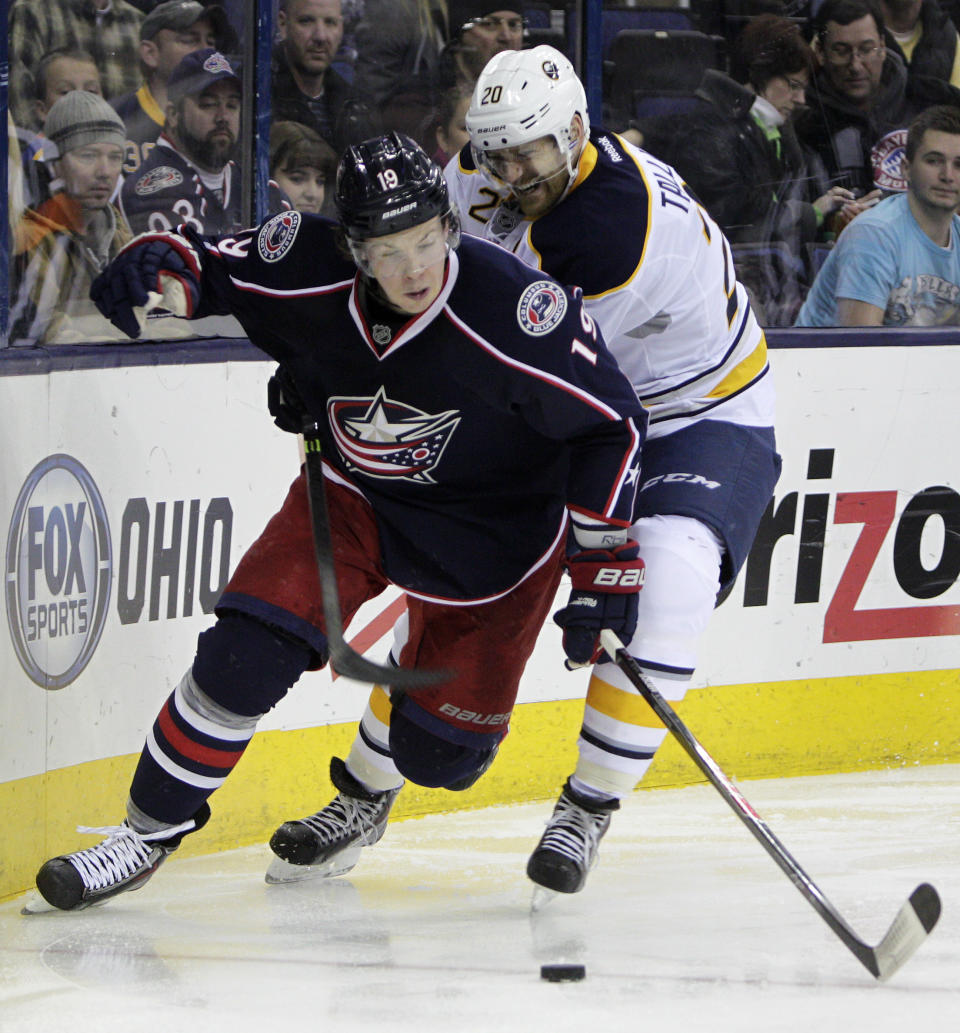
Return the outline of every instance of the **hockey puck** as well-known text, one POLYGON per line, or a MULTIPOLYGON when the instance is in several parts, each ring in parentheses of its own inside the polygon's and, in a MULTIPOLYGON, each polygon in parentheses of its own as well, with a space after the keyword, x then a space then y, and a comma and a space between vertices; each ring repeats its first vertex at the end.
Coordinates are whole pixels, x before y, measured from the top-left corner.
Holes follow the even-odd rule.
POLYGON ((541 966, 540 974, 542 979, 552 982, 579 981, 585 978, 586 970, 584 964, 546 964, 541 966))

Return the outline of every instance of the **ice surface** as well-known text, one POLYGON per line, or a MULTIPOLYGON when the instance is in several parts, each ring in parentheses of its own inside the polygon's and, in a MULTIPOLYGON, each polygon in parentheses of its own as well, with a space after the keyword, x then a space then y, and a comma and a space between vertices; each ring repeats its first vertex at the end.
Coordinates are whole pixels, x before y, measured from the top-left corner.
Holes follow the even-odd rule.
POLYGON ((513 1033, 655 1031, 659 1033, 927 1033, 960 1029, 960 766, 946 765, 844 775, 748 782, 741 788, 802 866, 862 938, 877 943, 916 884, 932 881, 945 903, 940 925, 890 983, 879 985, 837 939, 709 786, 638 792, 616 814, 587 888, 577 896, 559 897, 533 917, 524 865, 552 805, 541 802, 397 822, 348 876, 328 882, 267 886, 263 877, 271 855, 265 845, 198 859, 172 859, 144 889, 85 912, 20 916, 24 897, 0 904, 0 1031, 12 1033, 112 1033, 146 1029, 172 1033, 359 1033, 513 1033), (581 983, 551 984, 538 978, 541 963, 583 962, 588 974, 581 983))

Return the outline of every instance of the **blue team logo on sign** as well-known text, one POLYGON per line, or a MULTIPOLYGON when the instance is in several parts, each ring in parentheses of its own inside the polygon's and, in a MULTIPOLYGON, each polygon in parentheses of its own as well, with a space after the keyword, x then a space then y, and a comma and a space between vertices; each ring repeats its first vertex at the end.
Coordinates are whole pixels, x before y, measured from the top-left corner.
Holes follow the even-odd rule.
POLYGON ((454 410, 433 415, 387 398, 382 387, 373 398, 332 398, 328 403, 329 422, 339 451, 350 468, 372 477, 436 483, 430 473, 437 464, 460 419, 458 412, 454 410))
POLYGON ((112 557, 109 526, 103 500, 89 472, 74 458, 59 453, 43 460, 28 475, 14 506, 6 550, 6 595, 8 624, 17 658, 30 679, 45 689, 59 689, 71 683, 83 670, 95 651, 105 623, 110 595, 112 557))
POLYGON ((161 166, 147 172, 137 180, 135 187, 135 193, 140 196, 147 196, 178 185, 183 182, 183 176, 179 170, 170 166, 161 166))
POLYGON ((276 262, 283 258, 293 244, 298 232, 301 221, 301 214, 296 211, 289 211, 278 215, 269 220, 262 228, 258 236, 258 250, 262 259, 267 262, 276 262))
POLYGON ((548 332, 564 319, 567 306, 567 297, 558 285, 547 281, 539 281, 527 287, 520 299, 517 311, 518 321, 522 330, 534 337, 548 332))

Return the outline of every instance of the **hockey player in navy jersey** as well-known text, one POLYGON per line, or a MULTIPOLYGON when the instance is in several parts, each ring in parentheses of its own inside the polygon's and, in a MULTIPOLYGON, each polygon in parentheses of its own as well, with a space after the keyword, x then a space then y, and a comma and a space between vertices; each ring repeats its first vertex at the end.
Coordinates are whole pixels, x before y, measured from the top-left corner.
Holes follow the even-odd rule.
MULTIPOLYGON (((628 646, 652 684, 668 700, 682 699, 696 666, 699 641, 719 596, 728 591, 747 553, 780 471, 774 433, 774 392, 763 335, 735 273, 728 243, 714 221, 689 193, 675 170, 602 128, 591 128, 583 88, 567 58, 548 46, 499 54, 490 60, 476 84, 466 122, 471 141, 446 167, 451 193, 462 213, 464 231, 495 241, 531 266, 583 291, 584 307, 601 329, 610 350, 632 382, 650 417, 633 535, 648 569, 636 632, 628 646)), ((526 870, 534 883, 550 891, 575 892, 582 888, 612 814, 644 775, 667 732, 617 666, 605 660, 593 668, 579 742, 579 758, 526 870)))
MULTIPOLYGON (((339 597, 345 621, 391 582, 407 591, 409 616, 397 664, 450 670, 448 679, 414 694, 380 692, 379 724, 371 743, 390 764, 377 766, 358 753, 330 761, 337 797, 313 816, 283 824, 272 839, 277 879, 349 869, 362 847, 379 840, 402 780, 461 791, 487 770, 506 731, 521 675, 567 565, 574 589, 560 615, 568 657, 585 663, 597 652, 598 631, 608 626, 631 638, 644 565, 630 537, 646 414, 576 295, 484 240, 459 238, 459 223, 441 170, 407 137, 391 134, 348 149, 339 166, 336 199, 341 224, 291 211, 231 237, 203 237, 189 228, 134 239, 91 290, 101 311, 132 337, 140 330, 135 310, 167 275, 182 282, 190 317, 233 313, 259 347, 281 363, 270 406, 284 429, 300 429, 305 415, 319 423, 339 597)), ((215 624, 200 635, 194 661, 158 714, 132 780, 125 821, 96 846, 47 861, 38 873, 37 886, 51 906, 76 910, 142 884, 182 839, 209 818, 208 796, 226 779, 263 716, 303 675, 326 662, 327 637, 302 473, 280 509, 241 560, 217 605, 215 624)))

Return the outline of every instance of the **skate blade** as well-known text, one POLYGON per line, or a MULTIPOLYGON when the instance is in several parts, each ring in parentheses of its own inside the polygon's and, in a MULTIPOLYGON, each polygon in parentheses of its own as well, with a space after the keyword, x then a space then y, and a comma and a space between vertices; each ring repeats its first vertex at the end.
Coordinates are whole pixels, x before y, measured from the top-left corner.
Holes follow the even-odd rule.
POLYGON ((531 900, 530 910, 532 914, 536 914, 542 910, 561 894, 539 885, 535 885, 531 900))
POLYGON ((265 882, 272 885, 292 883, 310 880, 335 878, 352 870, 358 861, 362 848, 358 845, 347 847, 320 864, 308 866, 292 864, 278 857, 273 858, 265 875, 265 882))
POLYGON ((68 914, 101 906, 107 902, 107 898, 102 900, 76 908, 67 910, 55 907, 47 902, 39 892, 32 892, 25 901, 20 911, 21 915, 28 916, 53 913, 62 914, 68 914))
POLYGON ((20 911, 21 915, 34 915, 54 912, 59 910, 49 903, 37 892, 33 892, 26 899, 20 911))

